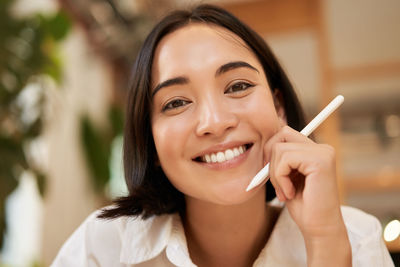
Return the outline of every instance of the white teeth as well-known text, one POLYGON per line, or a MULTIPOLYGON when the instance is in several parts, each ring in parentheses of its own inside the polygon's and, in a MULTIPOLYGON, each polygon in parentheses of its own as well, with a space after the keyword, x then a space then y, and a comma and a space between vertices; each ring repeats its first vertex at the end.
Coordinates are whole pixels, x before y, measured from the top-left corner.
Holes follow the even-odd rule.
POLYGON ((234 158, 234 154, 232 150, 228 149, 227 149, 224 154, 226 160, 230 160, 234 158))
POLYGON ((207 163, 216 163, 216 162, 220 163, 225 161, 230 160, 244 153, 246 150, 245 146, 241 146, 231 149, 227 149, 226 151, 222 152, 213 153, 204 155, 202 158, 203 161, 207 163))
POLYGON ((218 152, 217 155, 217 161, 220 162, 220 163, 225 161, 225 159, 226 161, 225 156, 223 152, 218 152))

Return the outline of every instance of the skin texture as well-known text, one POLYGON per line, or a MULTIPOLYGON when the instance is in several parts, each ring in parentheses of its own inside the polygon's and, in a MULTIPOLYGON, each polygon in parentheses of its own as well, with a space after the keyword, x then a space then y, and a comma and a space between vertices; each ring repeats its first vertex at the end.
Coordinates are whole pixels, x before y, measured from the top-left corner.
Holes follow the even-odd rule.
POLYGON ((191 24, 171 33, 162 39, 156 50, 152 71, 153 104, 151 117, 152 131, 160 164, 171 183, 186 196, 186 214, 183 220, 190 255, 194 263, 200 266, 251 266, 268 239, 276 219, 273 212, 265 204, 265 185, 260 186, 249 192, 244 191, 251 179, 267 162, 271 161, 270 177, 280 200, 285 201, 292 217, 302 231, 306 244, 309 266, 329 266, 351 266, 351 252, 341 213, 337 193, 334 154, 333 149, 325 145, 319 145, 286 126, 285 113, 277 95, 272 93, 260 63, 252 52, 239 37, 220 27, 201 24, 191 24), (244 145, 250 148, 240 156, 222 163, 206 163, 199 160, 203 155, 244 145))

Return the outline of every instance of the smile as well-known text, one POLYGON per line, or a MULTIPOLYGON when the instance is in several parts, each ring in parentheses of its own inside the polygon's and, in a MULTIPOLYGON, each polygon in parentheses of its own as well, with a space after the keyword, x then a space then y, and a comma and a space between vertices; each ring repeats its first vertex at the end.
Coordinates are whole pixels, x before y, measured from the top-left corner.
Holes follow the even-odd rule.
POLYGON ((234 159, 234 158, 239 156, 245 152, 251 145, 242 145, 234 148, 226 149, 225 151, 221 151, 209 154, 206 154, 200 157, 196 158, 196 162, 197 161, 208 163, 221 163, 230 160, 234 159))

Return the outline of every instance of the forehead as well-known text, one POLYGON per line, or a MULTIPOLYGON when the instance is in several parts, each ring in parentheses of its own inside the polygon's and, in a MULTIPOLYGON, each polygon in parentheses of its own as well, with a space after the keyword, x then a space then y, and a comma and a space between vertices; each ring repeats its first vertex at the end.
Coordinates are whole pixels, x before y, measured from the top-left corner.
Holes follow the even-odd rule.
POLYGON ((236 46, 236 48, 244 48, 250 51, 247 45, 239 36, 232 32, 227 29, 217 25, 202 23, 191 23, 170 33, 163 37, 161 41, 158 46, 158 49, 169 44, 176 43, 192 43, 196 42, 203 41, 202 43, 207 40, 219 42, 221 45, 236 46))
POLYGON ((159 74, 166 71, 171 72, 184 66, 189 69, 194 69, 215 64, 222 64, 231 61, 240 60, 244 60, 248 62, 259 62, 252 51, 240 37, 226 29, 219 26, 211 25, 203 23, 192 23, 165 36, 158 45, 154 55, 153 69, 154 79, 159 74))

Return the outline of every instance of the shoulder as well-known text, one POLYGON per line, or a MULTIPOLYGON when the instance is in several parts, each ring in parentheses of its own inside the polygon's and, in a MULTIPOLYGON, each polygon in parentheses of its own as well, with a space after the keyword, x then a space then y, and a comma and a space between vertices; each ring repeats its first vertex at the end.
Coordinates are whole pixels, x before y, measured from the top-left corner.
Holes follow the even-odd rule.
POLYGON ((110 220, 100 219, 97 217, 102 211, 98 210, 89 215, 85 220, 66 241, 60 250, 52 265, 53 267, 64 266, 85 266, 90 265, 90 261, 102 263, 102 266, 120 266, 114 264, 123 261, 123 258, 130 255, 137 253, 144 253, 140 251, 143 246, 143 242, 147 242, 151 239, 157 236, 168 228, 169 221, 171 221, 170 216, 155 216, 144 220, 139 217, 121 217, 110 220))
POLYGON ((100 212, 101 211, 95 211, 87 217, 84 221, 72 234, 66 241, 61 248, 52 265, 52 267, 66 266, 89 266, 91 261, 97 261, 99 257, 101 258, 107 255, 107 261, 118 259, 119 250, 121 245, 122 233, 126 223, 126 218, 120 218, 113 220, 105 220, 97 218, 100 212))
POLYGON ((368 236, 374 233, 380 236, 382 230, 381 225, 377 218, 356 208, 351 207, 347 206, 342 206, 341 208, 342 214, 344 221, 349 233, 358 237, 368 236))
POLYGON ((382 228, 380 222, 373 216, 355 208, 346 206, 342 206, 341 211, 347 230, 352 249, 353 266, 363 266, 386 267, 392 267, 394 266, 388 251, 382 237, 382 228))

